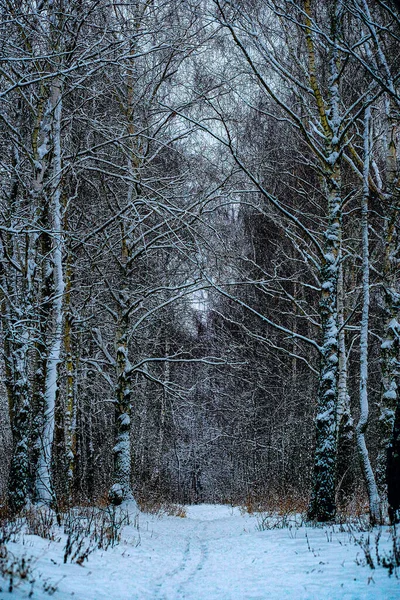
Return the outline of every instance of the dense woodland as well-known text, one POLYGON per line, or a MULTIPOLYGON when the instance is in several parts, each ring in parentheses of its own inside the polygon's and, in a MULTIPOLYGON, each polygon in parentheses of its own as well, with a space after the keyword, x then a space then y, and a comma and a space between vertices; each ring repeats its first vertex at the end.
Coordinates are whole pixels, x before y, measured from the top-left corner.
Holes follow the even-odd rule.
POLYGON ((30 503, 44 503, 58 510, 80 503, 164 500, 172 502, 291 503, 306 506, 310 520, 330 521, 341 511, 369 510, 372 523, 400 519, 399 273, 400 181, 400 10, 396 1, 381 0, 0 0, 1 19, 0 40, 0 307, 1 311, 0 494, 13 515, 30 503))

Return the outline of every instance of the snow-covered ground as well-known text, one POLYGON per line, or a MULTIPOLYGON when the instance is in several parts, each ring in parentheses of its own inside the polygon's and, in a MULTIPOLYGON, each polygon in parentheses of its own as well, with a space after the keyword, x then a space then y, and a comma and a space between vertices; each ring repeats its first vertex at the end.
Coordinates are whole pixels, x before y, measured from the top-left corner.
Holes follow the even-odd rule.
MULTIPOLYGON (((241 513, 240 509, 217 505, 188 506, 186 518, 139 514, 139 526, 129 525, 123 529, 121 544, 105 551, 97 549, 82 566, 75 564, 63 564, 64 535, 60 542, 50 542, 36 536, 25 535, 16 543, 9 542, 8 549, 18 556, 24 554, 35 557, 34 567, 36 580, 31 598, 38 600, 51 597, 42 590, 44 585, 57 584, 57 589, 51 596, 57 600, 176 600, 180 599, 195 600, 325 600, 348 600, 364 599, 400 600, 400 580, 394 576, 389 577, 386 569, 379 567, 373 570, 366 566, 364 553, 347 532, 340 532, 339 526, 319 528, 301 526, 260 531, 256 528, 260 517, 241 513)), ((28 598, 29 586, 21 586, 11 595, 7 592, 0 592, 1 600, 28 598)), ((383 528, 380 545, 389 547, 387 528, 383 528)), ((374 543, 375 534, 370 536, 374 543)))

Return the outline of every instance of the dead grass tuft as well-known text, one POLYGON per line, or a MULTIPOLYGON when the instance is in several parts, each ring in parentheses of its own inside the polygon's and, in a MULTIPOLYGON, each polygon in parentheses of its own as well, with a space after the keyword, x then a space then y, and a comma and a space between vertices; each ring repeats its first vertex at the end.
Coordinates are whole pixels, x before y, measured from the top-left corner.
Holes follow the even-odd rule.
POLYGON ((187 516, 187 511, 184 505, 177 504, 163 500, 155 499, 145 499, 141 498, 138 502, 139 507, 142 512, 155 515, 159 517, 166 516, 170 516, 184 518, 187 516))
POLYGON ((308 506, 308 498, 304 497, 294 490, 284 492, 272 492, 258 495, 254 494, 249 494, 243 503, 239 504, 240 509, 248 514, 261 513, 271 513, 282 516, 297 514, 305 514, 308 506))

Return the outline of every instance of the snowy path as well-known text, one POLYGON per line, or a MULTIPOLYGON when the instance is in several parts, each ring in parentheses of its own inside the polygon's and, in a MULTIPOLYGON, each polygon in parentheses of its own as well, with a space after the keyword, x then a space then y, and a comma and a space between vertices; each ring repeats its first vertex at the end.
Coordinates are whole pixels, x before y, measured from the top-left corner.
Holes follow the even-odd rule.
MULTIPOLYGON (((239 510, 224 506, 189 506, 187 518, 169 517, 159 518, 144 514, 140 515, 139 530, 131 526, 124 528, 122 543, 113 549, 93 553, 83 567, 73 564, 62 565, 63 542, 50 543, 35 536, 25 536, 25 544, 10 544, 10 549, 16 554, 23 552, 37 556, 35 567, 38 576, 34 589, 33 599, 50 598, 42 591, 43 581, 60 582, 53 597, 57 600, 246 600, 400 600, 400 581, 394 577, 389 578, 386 570, 379 568, 374 570, 356 563, 364 560, 363 552, 346 533, 339 533, 339 528, 293 528, 257 531, 257 517, 240 514, 239 510)), ((27 598, 27 593, 21 589, 14 594, 0 593, 1 600, 27 598)))

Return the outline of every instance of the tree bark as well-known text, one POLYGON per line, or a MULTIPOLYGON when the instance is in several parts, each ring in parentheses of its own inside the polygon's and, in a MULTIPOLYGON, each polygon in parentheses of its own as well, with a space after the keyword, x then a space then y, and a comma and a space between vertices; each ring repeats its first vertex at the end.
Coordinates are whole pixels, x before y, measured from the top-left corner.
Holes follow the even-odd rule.
POLYGON ((381 521, 380 510, 380 501, 373 471, 371 465, 365 439, 365 433, 367 429, 369 416, 368 397, 368 349, 369 315, 370 296, 369 291, 369 235, 368 231, 369 191, 370 138, 370 106, 365 109, 364 142, 363 197, 362 195, 361 218, 362 246, 362 291, 363 301, 360 338, 360 388, 359 392, 360 402, 360 416, 356 430, 357 443, 362 470, 368 493, 371 525, 375 525, 381 521))

